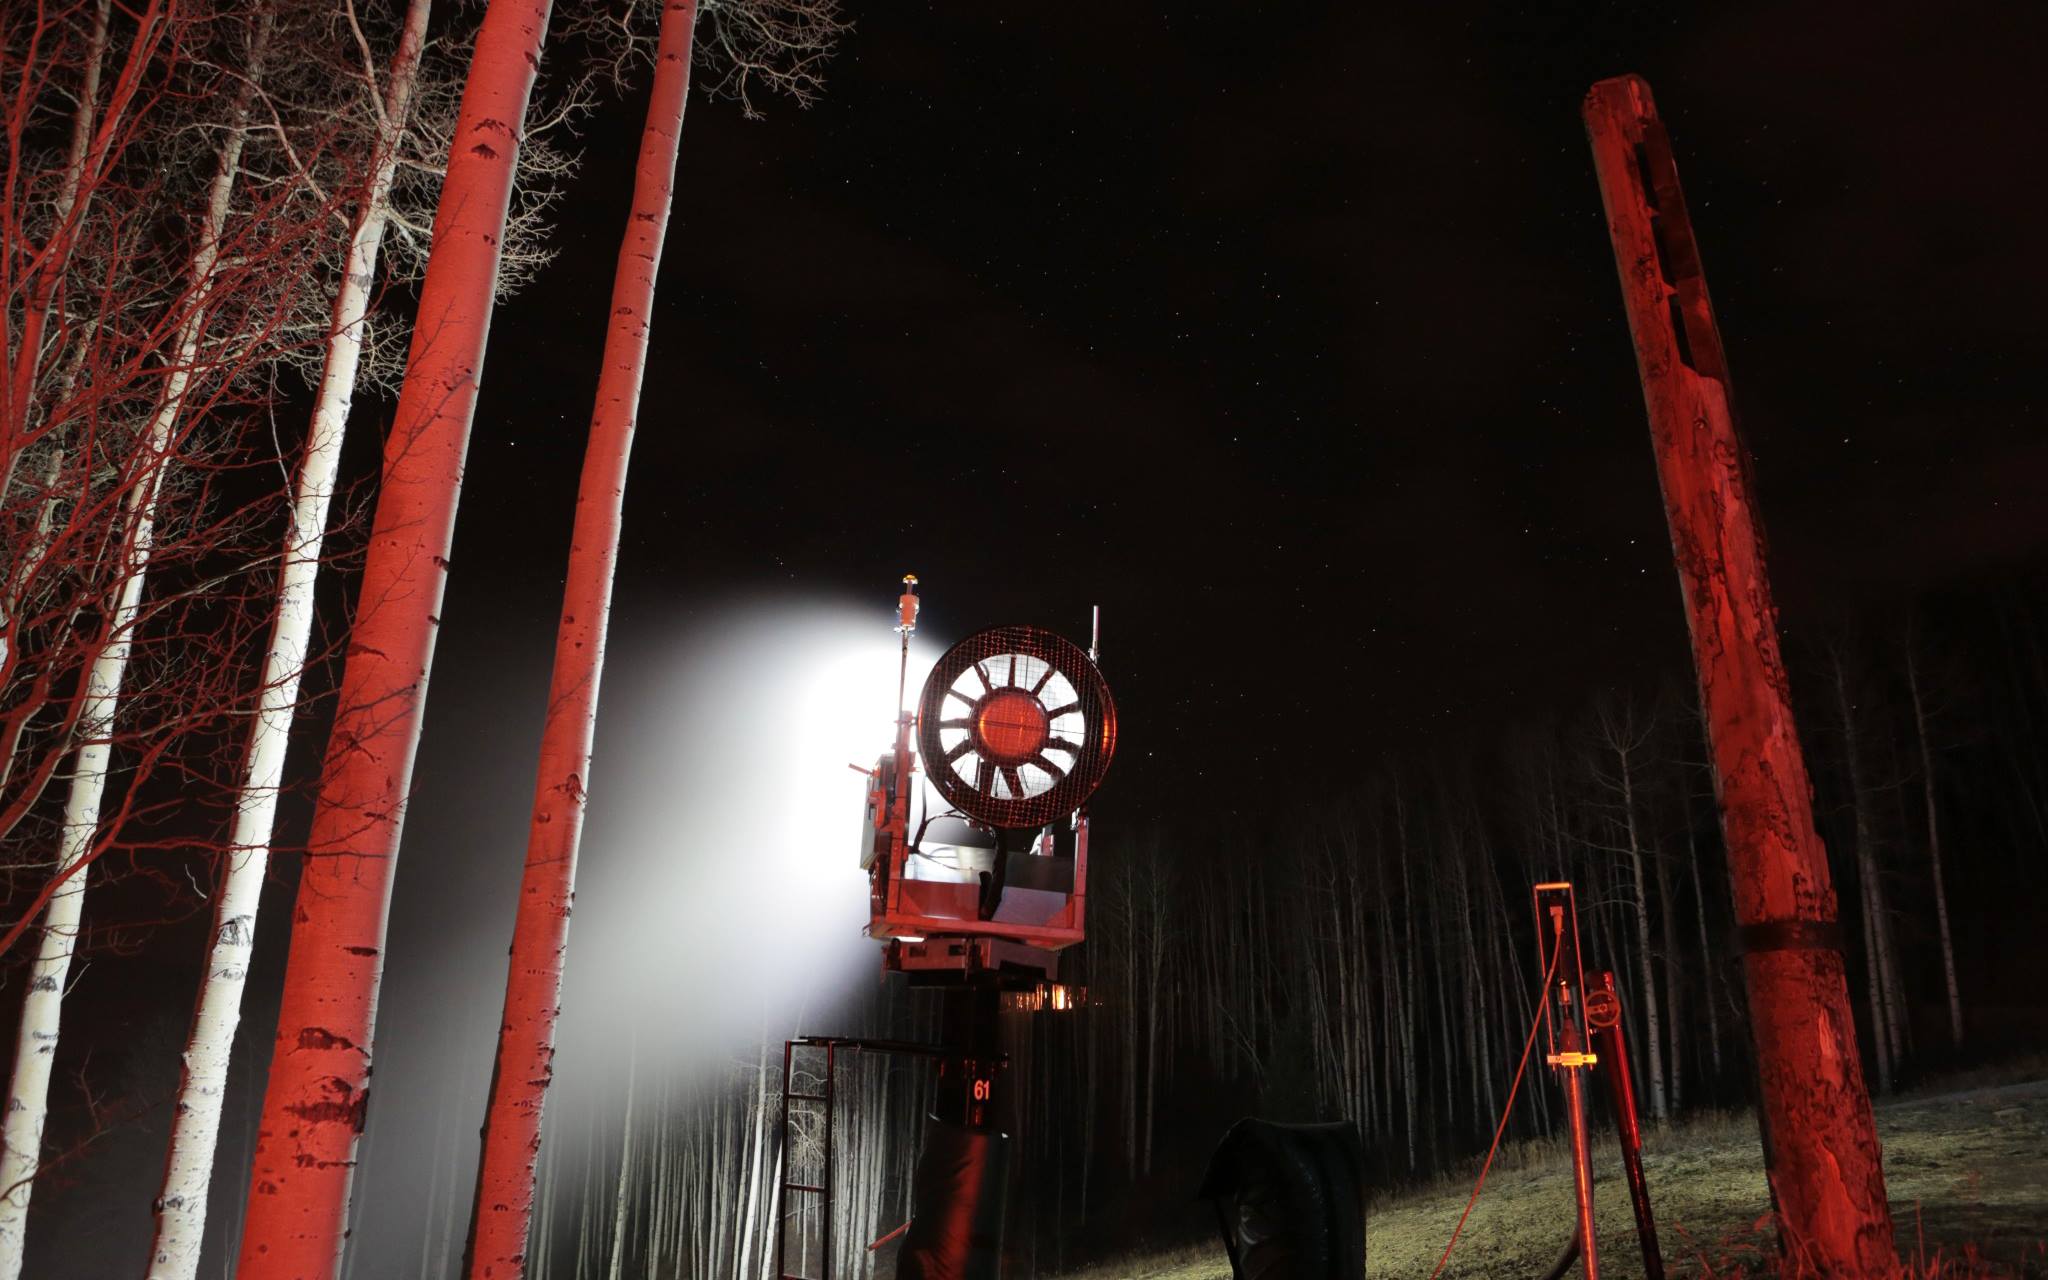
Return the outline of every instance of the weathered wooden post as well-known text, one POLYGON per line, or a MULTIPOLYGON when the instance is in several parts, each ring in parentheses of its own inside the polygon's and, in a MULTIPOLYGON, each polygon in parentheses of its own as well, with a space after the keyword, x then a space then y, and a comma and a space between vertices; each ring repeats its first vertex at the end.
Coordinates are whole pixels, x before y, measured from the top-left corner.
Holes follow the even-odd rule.
POLYGON ((1659 476, 1689 623, 1730 865, 1757 1060, 1766 1166, 1778 1215, 1781 1248, 1798 1273, 1835 1277, 1895 1276, 1898 1266, 1870 1100, 1862 1075, 1839 938, 1836 895, 1812 815, 1810 784, 1794 724, 1747 460, 1733 421, 1724 354, 1669 143, 1646 82, 1625 75, 1593 85, 1583 107, 1645 394, 1659 476))

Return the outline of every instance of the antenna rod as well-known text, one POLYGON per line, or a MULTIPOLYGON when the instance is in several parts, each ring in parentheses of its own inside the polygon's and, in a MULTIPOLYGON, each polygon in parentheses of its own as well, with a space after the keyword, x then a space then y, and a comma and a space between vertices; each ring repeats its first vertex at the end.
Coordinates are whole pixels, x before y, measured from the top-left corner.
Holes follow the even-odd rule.
POLYGON ((900 636, 898 712, 900 719, 904 713, 904 700, 907 688, 907 670, 908 648, 911 636, 914 632, 920 603, 916 593, 918 582, 916 575, 907 573, 903 577, 904 592, 899 598, 899 623, 896 629, 900 636))
POLYGON ((1100 609, 1100 605, 1092 605, 1091 610, 1091 640, 1088 655, 1092 663, 1099 661, 1100 609))

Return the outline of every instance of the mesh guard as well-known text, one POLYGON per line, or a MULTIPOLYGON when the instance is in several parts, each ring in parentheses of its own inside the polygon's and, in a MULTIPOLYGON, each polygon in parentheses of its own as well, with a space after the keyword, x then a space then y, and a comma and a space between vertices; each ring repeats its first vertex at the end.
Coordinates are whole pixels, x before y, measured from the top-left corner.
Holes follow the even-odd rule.
POLYGON ((919 696, 918 747, 926 772, 947 802, 978 823, 998 829, 1036 829, 1077 810, 1101 782, 1115 750, 1116 712, 1107 684, 1085 652, 1062 636, 1034 627, 1006 626, 979 631, 956 644, 939 659, 919 696))

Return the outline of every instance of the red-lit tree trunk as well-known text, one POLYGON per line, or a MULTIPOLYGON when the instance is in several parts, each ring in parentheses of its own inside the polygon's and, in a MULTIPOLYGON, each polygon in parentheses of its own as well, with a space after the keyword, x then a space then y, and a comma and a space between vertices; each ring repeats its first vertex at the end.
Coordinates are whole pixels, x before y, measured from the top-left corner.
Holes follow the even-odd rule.
POLYGON ((610 602, 622 522, 622 502, 646 358, 656 279, 671 205, 680 136, 688 94, 696 0, 666 0, 663 6, 651 96, 638 153, 633 199, 617 263, 601 372, 580 482, 503 1013, 479 1167, 467 1271, 472 1280, 502 1280, 524 1274, 545 1097, 551 1077, 554 1035, 599 695, 610 602))
POLYGON ((198 1269, 230 1060, 239 1021, 288 746, 313 621, 314 589, 352 391, 356 382, 379 251, 389 216, 389 198, 428 24, 430 0, 410 0, 383 98, 376 149, 352 222, 345 268, 335 291, 322 375, 294 492, 258 702, 242 764, 242 788, 214 901, 213 931, 185 1050, 164 1176, 155 1204, 156 1222, 148 1280, 193 1280, 198 1269))
POLYGON ((466 449, 480 380, 520 137, 550 14, 550 0, 490 0, 476 42, 436 216, 433 249, 421 291, 406 376, 388 442, 358 605, 297 896, 278 1028, 259 1128, 237 1274, 241 1280, 305 1280, 337 1273, 356 1149, 366 1116, 372 1033, 392 881, 421 723, 466 449))
POLYGON ((1868 1091, 1863 1080, 1840 945, 1836 896, 1812 814, 1810 783, 1795 728, 1745 454, 1734 427, 1724 357, 1668 141, 1645 82, 1630 75, 1596 83, 1583 106, 1645 393, 1658 469, 1691 632, 1728 853, 1756 1048, 1767 1169, 1779 1220, 1781 1249, 1804 1273, 1846 1277, 1895 1276, 1899 1267, 1868 1091))

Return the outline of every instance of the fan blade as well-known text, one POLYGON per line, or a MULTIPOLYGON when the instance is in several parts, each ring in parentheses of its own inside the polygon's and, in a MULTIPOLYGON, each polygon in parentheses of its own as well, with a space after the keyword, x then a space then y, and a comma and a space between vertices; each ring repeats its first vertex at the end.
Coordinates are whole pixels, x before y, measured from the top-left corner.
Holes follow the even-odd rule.
POLYGON ((1002 766, 1002 775, 1010 790, 1012 800, 1024 798, 1024 790, 1019 769, 1013 765, 1002 766))
POLYGON ((994 688, 982 663, 975 663, 972 669, 981 682, 984 692, 993 692, 994 688))
POLYGON ((978 756, 975 780, 975 790, 983 795, 990 795, 993 778, 993 774, 986 759, 978 756))
POLYGON ((1009 654, 1009 673, 1006 687, 1016 688, 1016 682, 1018 655, 1014 654, 1009 654))
POLYGON ((1072 743, 1064 739, 1055 738, 1047 740, 1042 749, 1059 749, 1079 758, 1082 753, 1082 747, 1078 744, 1072 743))
POLYGON ((971 729, 972 721, 967 718, 957 718, 939 721, 939 728, 944 729, 952 728, 971 729))
POLYGON ((1030 691, 1035 696, 1041 692, 1054 675, 1058 674, 1057 670, 1048 662, 1045 671, 1030 691))
POLYGON ((962 701, 972 706, 976 700, 954 688, 948 688, 946 691, 946 696, 959 698, 962 701))
POLYGON ((1081 710, 1082 703, 1078 700, 1047 712, 1048 721, 1055 720, 1064 715, 1081 710))
POLYGON ((963 740, 947 752, 943 758, 943 763, 950 764, 969 751, 972 747, 972 739, 968 738, 963 740))
POLYGON ((1026 762, 1036 766, 1051 776, 1056 785, 1065 778, 1067 771, 1054 764, 1042 752, 1026 762))

